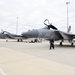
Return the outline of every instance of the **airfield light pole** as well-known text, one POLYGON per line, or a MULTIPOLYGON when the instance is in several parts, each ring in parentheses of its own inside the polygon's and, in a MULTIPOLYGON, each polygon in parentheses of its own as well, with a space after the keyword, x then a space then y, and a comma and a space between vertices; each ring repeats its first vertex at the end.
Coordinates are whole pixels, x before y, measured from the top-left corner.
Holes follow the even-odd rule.
POLYGON ((16 34, 18 34, 18 18, 17 16, 17 20, 16 29, 16 34))
POLYGON ((68 31, 68 23, 69 25, 68 20, 68 4, 70 4, 70 2, 66 2, 67 8, 67 33, 68 31))

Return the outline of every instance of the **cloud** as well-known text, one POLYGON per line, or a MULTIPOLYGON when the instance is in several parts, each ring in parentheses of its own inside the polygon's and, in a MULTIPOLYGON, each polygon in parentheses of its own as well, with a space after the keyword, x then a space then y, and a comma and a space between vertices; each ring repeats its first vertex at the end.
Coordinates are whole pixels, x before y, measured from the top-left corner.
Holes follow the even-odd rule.
MULTIPOLYGON (((66 28, 63 28, 63 26, 66 27, 67 27, 67 9, 66 2, 68 1, 62 0, 38 0, 40 1, 36 0, 0 0, 0 29, 5 29, 9 31, 11 30, 13 32, 14 30, 14 34, 16 31, 16 27, 15 29, 17 22, 17 17, 19 17, 18 21, 19 27, 19 33, 20 33, 27 30, 28 28, 28 30, 30 29, 41 28, 45 25, 43 23, 45 19, 49 19, 51 23, 58 27, 60 30, 62 26, 62 28, 66 31, 66 28), (12 29, 13 27, 13 30, 12 29)), ((69 25, 71 25, 73 29, 72 31, 75 32, 74 30, 75 28, 75 9, 74 11, 75 4, 74 0, 69 0, 70 4, 69 5, 69 25)))

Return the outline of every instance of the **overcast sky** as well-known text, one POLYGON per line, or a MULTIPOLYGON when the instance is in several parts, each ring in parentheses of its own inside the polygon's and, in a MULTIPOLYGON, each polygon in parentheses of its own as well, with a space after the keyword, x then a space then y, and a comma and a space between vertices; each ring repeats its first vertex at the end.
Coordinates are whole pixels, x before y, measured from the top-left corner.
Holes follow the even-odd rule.
POLYGON ((49 22, 56 26, 59 30, 66 31, 67 27, 67 7, 66 2, 70 2, 70 4, 68 4, 68 12, 69 16, 68 14, 69 19, 68 17, 69 21, 69 25, 73 26, 72 27, 72 28, 71 32, 74 33, 75 33, 75 0, 0 0, 0 29, 8 31, 12 33, 16 33, 16 29, 17 21, 18 20, 18 34, 19 34, 25 31, 32 29, 36 29, 44 27, 44 24, 43 23, 45 19, 49 19, 51 21, 49 22), (18 16, 18 19, 17 18, 18 16))

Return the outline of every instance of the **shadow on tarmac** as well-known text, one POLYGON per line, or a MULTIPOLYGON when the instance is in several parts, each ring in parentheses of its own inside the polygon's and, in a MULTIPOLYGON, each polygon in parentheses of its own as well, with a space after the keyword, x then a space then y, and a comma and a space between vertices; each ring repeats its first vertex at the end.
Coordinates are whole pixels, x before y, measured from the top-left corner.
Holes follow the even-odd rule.
POLYGON ((64 48, 62 47, 67 48, 75 48, 75 45, 71 46, 72 45, 65 45, 59 46, 61 45, 56 45, 54 46, 59 47, 64 48))

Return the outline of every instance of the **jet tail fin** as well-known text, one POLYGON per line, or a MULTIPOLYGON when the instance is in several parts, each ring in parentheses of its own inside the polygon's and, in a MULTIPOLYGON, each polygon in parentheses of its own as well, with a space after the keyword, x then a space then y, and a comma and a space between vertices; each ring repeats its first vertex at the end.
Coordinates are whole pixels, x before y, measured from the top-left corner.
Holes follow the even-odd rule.
POLYGON ((71 27, 70 25, 67 32, 70 33, 71 29, 71 27))

